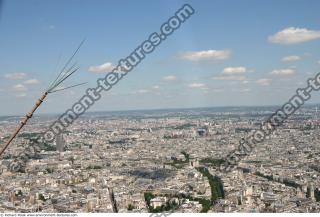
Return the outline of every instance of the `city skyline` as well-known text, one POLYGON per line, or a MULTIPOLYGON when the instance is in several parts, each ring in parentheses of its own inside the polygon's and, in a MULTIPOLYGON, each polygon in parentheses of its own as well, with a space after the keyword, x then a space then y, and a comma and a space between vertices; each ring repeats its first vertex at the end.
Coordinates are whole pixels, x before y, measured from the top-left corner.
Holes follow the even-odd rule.
MULTIPOLYGON (((242 213, 254 212, 259 213, 301 213, 320 212, 319 152, 319 117, 315 108, 306 106, 295 113, 265 139, 250 151, 242 154, 240 160, 235 166, 225 170, 224 164, 229 162, 229 154, 236 150, 240 140, 258 129, 261 123, 272 113, 269 108, 229 109, 199 109, 147 112, 129 112, 125 114, 109 114, 103 113, 80 118, 63 133, 64 142, 63 147, 55 142, 39 142, 38 137, 54 118, 39 118, 30 123, 7 150, 0 161, 0 175, 5 178, 0 180, 0 192, 9 192, 0 196, 0 211, 57 213, 55 212, 98 213, 108 213, 112 212, 131 213, 161 212, 165 211, 183 213, 213 212, 242 213)), ((4 142, 16 125, 17 119, 0 119, 0 141, 4 142)))

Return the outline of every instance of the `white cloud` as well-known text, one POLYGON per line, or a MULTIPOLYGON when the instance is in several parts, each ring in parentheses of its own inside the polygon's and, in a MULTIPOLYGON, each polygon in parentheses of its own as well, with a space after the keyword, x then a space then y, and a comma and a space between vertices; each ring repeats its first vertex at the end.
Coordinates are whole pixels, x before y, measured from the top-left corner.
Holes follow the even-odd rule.
POLYGON ((283 57, 281 61, 284 62, 291 62, 301 60, 301 57, 296 55, 291 55, 293 56, 289 56, 283 57))
POLYGON ((22 83, 29 85, 33 85, 38 84, 41 82, 39 80, 35 79, 30 79, 25 81, 22 83))
POLYGON ((305 28, 298 28, 290 27, 285 29, 284 29, 271 36, 268 37, 269 42, 273 43, 284 44, 295 44, 304 42, 312 40, 319 39, 320 37, 320 31, 313 30, 309 30, 305 28))
POLYGON ((242 81, 246 79, 246 77, 244 76, 234 76, 230 75, 232 76, 228 75, 227 76, 225 75, 218 75, 220 76, 215 76, 211 78, 214 80, 229 80, 238 81, 242 81))
POLYGON ((159 85, 155 85, 151 87, 154 89, 160 89, 160 86, 159 85))
POLYGON ((114 66, 113 66, 111 62, 108 62, 101 65, 95 66, 90 66, 88 70, 88 71, 93 72, 98 72, 96 73, 103 72, 110 72, 116 67, 114 66))
POLYGON ((248 84, 250 82, 247 80, 242 81, 243 84, 248 84))
POLYGON ((175 81, 177 79, 176 76, 172 75, 167 76, 163 77, 163 80, 166 81, 175 81))
POLYGON ((240 89, 240 92, 246 93, 244 92, 250 92, 252 90, 249 88, 243 88, 245 89, 240 89))
POLYGON ((19 80, 24 78, 28 75, 25 73, 7 73, 9 74, 5 74, 4 77, 11 80, 19 80))
POLYGON ((295 71, 292 69, 277 69, 279 70, 274 70, 271 72, 269 73, 273 75, 284 76, 290 76, 295 74, 295 71))
POLYGON ((223 89, 221 88, 214 88, 210 90, 213 92, 218 93, 223 91, 223 89))
POLYGON ((272 80, 271 79, 263 78, 264 79, 260 79, 256 81, 256 83, 262 86, 266 86, 270 85, 272 80))
POLYGON ((319 59, 318 64, 320 64, 320 60, 319 59))
POLYGON ((247 72, 247 69, 245 67, 239 66, 241 67, 228 67, 224 68, 221 74, 217 76, 212 77, 213 80, 221 80, 238 81, 245 81, 246 79, 246 78, 243 74, 247 72))
POLYGON ((191 88, 206 88, 206 85, 202 83, 193 83, 188 86, 191 88))
POLYGON ((184 59, 192 61, 211 60, 222 60, 227 59, 230 57, 231 53, 231 51, 227 50, 205 50, 203 51, 187 52, 181 55, 181 58, 184 59))
POLYGON ((201 91, 202 90, 206 91, 210 89, 206 86, 202 86, 204 87, 201 87, 201 91))
POLYGON ((25 93, 19 93, 21 94, 17 94, 16 97, 18 98, 22 98, 26 97, 27 94, 25 93))
POLYGON ((224 75, 237 75, 245 73, 247 71, 245 67, 227 67, 226 69, 225 67, 222 73, 224 75))
POLYGON ((26 91, 27 89, 24 85, 20 84, 16 84, 18 85, 14 85, 13 88, 14 91, 18 91, 18 92, 22 91, 26 91))
POLYGON ((139 90, 135 93, 142 94, 150 92, 149 91, 145 89, 141 89, 139 90))

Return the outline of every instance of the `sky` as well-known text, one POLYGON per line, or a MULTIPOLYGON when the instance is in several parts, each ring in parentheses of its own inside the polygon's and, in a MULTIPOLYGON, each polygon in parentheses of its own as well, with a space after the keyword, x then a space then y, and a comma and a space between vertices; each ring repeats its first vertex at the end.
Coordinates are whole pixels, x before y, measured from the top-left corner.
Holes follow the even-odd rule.
MULTIPOLYGON (((33 0, 25 1, 11 0, 2 2, 0 14, 0 115, 21 115, 29 111, 82 40, 87 39, 75 59, 80 69, 75 76, 71 77, 65 86, 88 81, 87 85, 51 94, 39 109, 38 114, 61 113, 70 108, 85 92, 86 88, 95 87, 97 79, 104 76, 108 71, 91 70, 96 66, 109 66, 116 65, 119 59, 126 57, 152 33, 159 30, 161 25, 184 4, 189 3, 196 12, 134 69, 109 91, 104 93, 102 99, 93 106, 89 111, 97 111, 143 109, 236 106, 282 105, 294 95, 297 88, 306 86, 307 79, 319 72, 320 64, 320 1, 314 0, 275 0, 263 1, 243 0, 177 1, 167 0, 158 1, 89 0, 85 1, 73 0, 63 1, 33 0)), ((320 99, 319 93, 315 92, 308 103, 318 103, 320 99)))

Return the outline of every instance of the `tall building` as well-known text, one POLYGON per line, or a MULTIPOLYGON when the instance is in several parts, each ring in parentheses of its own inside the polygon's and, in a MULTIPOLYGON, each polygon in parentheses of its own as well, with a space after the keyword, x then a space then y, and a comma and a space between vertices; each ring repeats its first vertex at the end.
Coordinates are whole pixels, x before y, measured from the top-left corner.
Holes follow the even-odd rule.
POLYGON ((115 196, 113 190, 113 189, 108 187, 109 197, 112 204, 112 209, 114 213, 118 213, 118 209, 116 199, 115 201, 115 196))
POLYGON ((314 191, 315 191, 314 187, 314 183, 310 183, 309 190, 309 195, 311 200, 316 201, 315 195, 314 191))
POLYGON ((62 152, 66 151, 65 150, 65 141, 63 137, 63 133, 62 135, 61 133, 56 136, 56 141, 57 151, 62 152))

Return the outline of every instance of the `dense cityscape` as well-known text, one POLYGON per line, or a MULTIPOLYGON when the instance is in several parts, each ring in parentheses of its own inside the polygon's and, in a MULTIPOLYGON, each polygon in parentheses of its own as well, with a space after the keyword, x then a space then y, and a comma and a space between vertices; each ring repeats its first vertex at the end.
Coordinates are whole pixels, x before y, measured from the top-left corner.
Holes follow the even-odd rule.
MULTIPOLYGON (((258 128, 278 107, 232 107, 108 112, 87 113, 72 125, 52 143, 40 142, 36 139, 51 122, 55 120, 56 116, 35 116, 0 160, 0 192, 9 192, 0 196, 0 212, 42 212, 46 213, 59 212, 234 212, 320 212, 320 169, 319 165, 320 155, 320 122, 317 105, 310 105, 302 108, 292 116, 249 154, 243 157, 235 169, 228 171, 221 171, 219 165, 224 163, 227 155, 238 147, 239 141, 251 131, 258 128)), ((0 144, 4 144, 19 122, 21 117, 0 117, 0 144)))
POLYGON ((281 215, 285 216, 320 213, 320 28, 320 0, 270 0, 266 1, 248 0, 237 1, 233 0, 139 0, 54 0, 0 0, 0 180, 0 217, 51 217, 124 216, 163 217, 213 215, 281 215))

